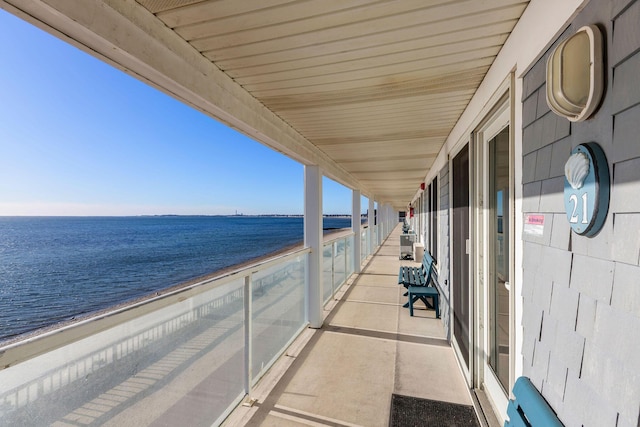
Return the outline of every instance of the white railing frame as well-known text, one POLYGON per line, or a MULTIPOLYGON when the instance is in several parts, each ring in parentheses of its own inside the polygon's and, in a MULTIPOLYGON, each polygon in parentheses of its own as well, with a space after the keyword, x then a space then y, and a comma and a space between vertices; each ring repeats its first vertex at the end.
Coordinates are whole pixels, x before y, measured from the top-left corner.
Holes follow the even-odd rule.
POLYGON ((336 237, 326 239, 323 243, 323 250, 331 244, 332 249, 331 278, 331 293, 327 301, 325 301, 325 305, 333 298, 338 290, 346 283, 349 278, 347 274, 348 270, 348 257, 345 250, 344 269, 345 277, 343 281, 336 287, 335 280, 335 262, 337 253, 336 250, 336 243, 343 240, 346 248, 346 244, 347 240, 356 235, 353 231, 345 234, 341 233, 336 237))
MULTIPOLYGON (((311 248, 301 248, 281 255, 275 256, 223 274, 205 279, 131 304, 125 305, 85 319, 0 347, 0 372, 15 365, 73 343, 85 338, 164 308, 238 280, 244 279, 243 291, 245 296, 244 301, 244 355, 245 377, 243 381, 245 395, 251 395, 252 388, 264 373, 252 372, 252 287, 254 274, 261 272, 271 267, 282 264, 311 252, 311 248)), ((331 298, 346 283, 353 273, 349 267, 349 258, 353 257, 354 269, 357 263, 361 264, 369 255, 369 239, 373 238, 370 226, 361 230, 365 237, 365 249, 363 259, 355 260, 355 232, 340 233, 323 241, 323 248, 332 245, 331 298), (337 256, 337 241, 345 244, 344 263, 344 277, 340 285, 335 283, 335 267, 337 256), (353 239, 350 249, 351 254, 347 254, 347 242, 353 239)), ((307 320, 268 365, 274 362, 309 324, 307 320)), ((235 402, 218 420, 222 421, 242 399, 235 402)))
POLYGON ((299 256, 310 252, 309 248, 303 248, 256 263, 221 275, 206 279, 184 287, 100 314, 23 340, 0 347, 0 371, 22 362, 103 331, 157 310, 177 303, 186 298, 193 297, 238 279, 252 275, 275 265, 286 262, 299 256))

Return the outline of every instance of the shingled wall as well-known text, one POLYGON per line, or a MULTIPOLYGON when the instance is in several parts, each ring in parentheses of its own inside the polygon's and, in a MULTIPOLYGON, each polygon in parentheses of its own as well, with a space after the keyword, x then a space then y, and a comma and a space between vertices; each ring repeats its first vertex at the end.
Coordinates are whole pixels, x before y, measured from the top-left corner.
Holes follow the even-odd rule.
POLYGON ((640 426, 640 1, 620 0, 603 1, 591 0, 554 45, 524 77, 523 110, 523 213, 544 214, 544 234, 540 237, 524 233, 522 298, 523 302, 523 374, 529 376, 567 426, 640 426), (545 100, 545 68, 547 57, 555 45, 586 24, 597 24, 603 32, 606 49, 606 87, 602 104, 593 117, 582 123, 571 123, 550 111, 545 100), (603 229, 593 238, 579 236, 570 230, 563 202, 564 164, 574 146, 592 141, 601 145, 608 159, 612 182, 609 212, 603 229))

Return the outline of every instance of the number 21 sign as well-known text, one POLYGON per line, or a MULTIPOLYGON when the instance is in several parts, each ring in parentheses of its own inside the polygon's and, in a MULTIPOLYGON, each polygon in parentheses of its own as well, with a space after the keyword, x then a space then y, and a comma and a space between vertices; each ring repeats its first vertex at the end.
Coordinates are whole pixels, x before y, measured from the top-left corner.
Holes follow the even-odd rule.
POLYGON ((580 235, 591 237, 597 234, 604 224, 608 210, 610 189, 609 170, 607 160, 601 148, 597 143, 592 142, 579 145, 573 149, 571 155, 565 165, 564 202, 568 220, 573 231, 580 235))

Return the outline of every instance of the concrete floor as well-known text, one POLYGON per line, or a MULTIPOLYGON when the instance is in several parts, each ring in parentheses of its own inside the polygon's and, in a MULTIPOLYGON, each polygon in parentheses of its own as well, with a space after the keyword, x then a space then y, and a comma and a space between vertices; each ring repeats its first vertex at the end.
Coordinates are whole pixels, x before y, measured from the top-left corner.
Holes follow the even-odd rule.
POLYGON ((361 273, 353 277, 328 306, 324 326, 318 330, 308 329, 302 334, 253 390, 250 397, 257 400, 253 406, 240 406, 225 422, 224 426, 388 426, 392 393, 470 405, 472 404, 470 394, 444 333, 442 323, 433 310, 427 310, 421 302, 417 303, 414 317, 401 305, 407 300, 402 295, 406 289, 397 285, 398 267, 409 262, 399 260, 399 252, 401 227, 397 227, 366 265, 361 273))

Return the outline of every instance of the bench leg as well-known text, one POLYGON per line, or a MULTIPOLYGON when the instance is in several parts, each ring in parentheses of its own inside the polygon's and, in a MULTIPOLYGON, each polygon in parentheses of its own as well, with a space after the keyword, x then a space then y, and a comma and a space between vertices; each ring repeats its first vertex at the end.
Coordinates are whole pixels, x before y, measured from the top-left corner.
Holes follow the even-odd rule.
POLYGON ((408 289, 407 292, 404 293, 403 296, 408 296, 408 300, 403 306, 403 308, 407 308, 410 307, 411 304, 412 306, 411 299, 413 297, 409 296, 409 295, 408 289))
POLYGON ((408 301, 405 305, 406 308, 407 304, 410 310, 410 316, 413 317, 413 305, 416 301, 421 300, 429 307, 429 305, 426 301, 426 297, 419 295, 415 296, 412 294, 408 293, 408 301))
POLYGON ((435 310, 436 314, 436 318, 440 318, 439 303, 439 295, 433 295, 432 297, 431 295, 432 302, 430 305, 427 301, 427 297, 423 297, 423 301, 427 307, 435 310))
POLYGON ((414 316, 413 309, 413 304, 415 301, 412 294, 410 293, 408 293, 408 303, 407 303, 409 306, 410 316, 412 317, 414 316))
MULTIPOLYGON (((429 309, 435 309, 433 304, 428 301, 428 298, 434 298, 430 296, 420 296, 419 299, 422 300, 425 305, 426 308, 429 309)), ((418 300, 416 298, 414 302, 418 300)))
POLYGON ((439 295, 430 296, 432 299, 432 303, 430 304, 427 299, 430 297, 420 295, 418 296, 413 296, 413 294, 409 293, 408 298, 408 302, 403 307, 409 307, 410 312, 410 316, 413 317, 413 304, 418 300, 422 300, 425 304, 426 307, 430 309, 434 309, 436 314, 436 318, 440 318, 439 301, 439 295))

